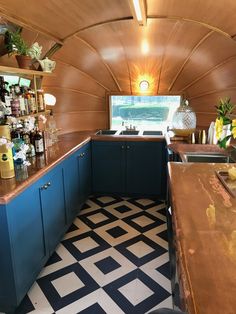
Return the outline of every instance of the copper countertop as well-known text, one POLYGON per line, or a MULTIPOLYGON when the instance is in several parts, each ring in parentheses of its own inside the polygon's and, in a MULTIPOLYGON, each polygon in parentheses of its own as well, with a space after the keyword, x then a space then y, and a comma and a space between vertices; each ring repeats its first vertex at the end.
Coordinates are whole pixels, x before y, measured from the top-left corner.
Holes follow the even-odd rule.
POLYGON ((176 231, 177 255, 179 258, 180 275, 183 281, 185 300, 189 314, 232 314, 236 313, 236 204, 236 199, 229 195, 215 175, 215 170, 228 169, 236 164, 178 163, 170 162, 168 165, 169 169, 173 219, 176 231))
POLYGON ((155 142, 161 142, 165 141, 165 136, 157 135, 159 136, 154 136, 144 135, 146 136, 140 135, 93 135, 92 138, 93 140, 100 141, 130 141, 155 142))
POLYGON ((21 182, 17 181, 16 178, 8 179, 0 179, 0 204, 4 204, 7 203, 15 197, 21 192, 46 173, 53 167, 83 145, 88 142, 89 142, 91 138, 91 134, 94 134, 94 132, 89 131, 85 132, 79 132, 71 133, 59 136, 59 140, 58 143, 49 148, 44 155, 35 158, 31 160, 31 166, 28 167, 28 178, 21 182))

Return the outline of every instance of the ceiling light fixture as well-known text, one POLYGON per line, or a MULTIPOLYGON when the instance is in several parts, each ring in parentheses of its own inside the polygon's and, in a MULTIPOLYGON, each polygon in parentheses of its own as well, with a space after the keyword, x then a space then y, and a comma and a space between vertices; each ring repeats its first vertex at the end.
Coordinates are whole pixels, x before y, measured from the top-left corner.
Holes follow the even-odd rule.
POLYGON ((147 20, 146 13, 146 9, 145 0, 130 0, 131 2, 131 8, 133 12, 133 14, 137 20, 139 25, 141 26, 145 26, 146 24, 146 18, 147 20))
POLYGON ((142 80, 139 85, 140 89, 140 91, 145 92, 149 89, 149 82, 146 80, 142 80))

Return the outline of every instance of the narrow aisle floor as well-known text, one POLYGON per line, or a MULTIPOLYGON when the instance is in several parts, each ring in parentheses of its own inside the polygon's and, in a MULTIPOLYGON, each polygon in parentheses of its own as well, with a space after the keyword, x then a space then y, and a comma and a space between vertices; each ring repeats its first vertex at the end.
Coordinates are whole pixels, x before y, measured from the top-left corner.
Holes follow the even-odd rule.
POLYGON ((60 314, 100 314, 104 313, 113 314, 125 313, 130 314, 143 314, 160 307, 172 307, 169 266, 166 217, 165 212, 165 204, 160 201, 155 201, 150 199, 124 198, 102 196, 97 198, 92 197, 88 200, 52 256, 40 274, 38 278, 16 312, 18 314, 22 313, 49 314, 55 313, 60 314))

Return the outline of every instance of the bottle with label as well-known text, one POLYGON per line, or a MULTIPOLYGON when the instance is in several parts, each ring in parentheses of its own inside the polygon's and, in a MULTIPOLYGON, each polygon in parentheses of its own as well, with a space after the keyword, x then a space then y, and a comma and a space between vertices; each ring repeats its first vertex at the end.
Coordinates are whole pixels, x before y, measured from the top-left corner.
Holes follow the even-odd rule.
POLYGON ((41 133, 41 131, 40 133, 37 127, 36 132, 34 136, 34 140, 35 150, 36 155, 39 155, 44 153, 44 142, 43 137, 41 133))
POLYGON ((30 97, 31 103, 30 113, 36 113, 37 111, 36 101, 35 92, 33 91, 28 92, 30 93, 30 97))
POLYGON ((37 95, 38 107, 38 111, 41 112, 45 110, 44 97, 43 90, 37 90, 37 95))

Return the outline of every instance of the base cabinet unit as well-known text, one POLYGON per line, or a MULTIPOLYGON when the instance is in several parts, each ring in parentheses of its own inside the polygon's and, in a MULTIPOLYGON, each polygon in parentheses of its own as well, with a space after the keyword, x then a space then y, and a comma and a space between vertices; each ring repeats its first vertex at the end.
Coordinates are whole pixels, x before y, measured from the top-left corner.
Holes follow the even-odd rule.
POLYGON ((53 252, 85 201, 91 191, 91 154, 90 143, 88 143, 62 161, 8 203, 0 206, 0 312, 13 313, 36 279, 40 271, 50 256, 53 252))
POLYGON ((62 165, 59 165, 51 171, 40 180, 41 185, 39 191, 40 189, 40 196, 42 208, 44 225, 44 229, 47 248, 50 256, 55 249, 56 246, 59 242, 66 230, 67 225, 67 221, 65 204, 64 191, 63 174, 62 165))
POLYGON ((139 141, 135 142, 130 141, 124 142, 93 141, 92 146, 92 152, 93 158, 92 162, 93 180, 93 191, 96 193, 111 193, 133 195, 148 195, 150 196, 165 195, 166 187, 166 151, 164 142, 143 142, 139 141))
POLYGON ((91 193, 91 181, 92 183, 91 174, 91 144, 90 142, 86 144, 80 149, 79 150, 77 155, 78 157, 78 163, 79 183, 79 195, 78 193, 80 207, 82 206, 87 199, 91 193))
POLYGON ((72 223, 73 219, 78 213, 84 203, 87 199, 91 192, 91 152, 90 141, 69 157, 63 162, 63 174, 64 178, 65 198, 67 217, 67 223, 72 223))
POLYGON ((126 165, 125 161, 126 157, 125 150, 125 142, 93 141, 92 144, 92 175, 93 181, 92 185, 94 193, 116 193, 125 194, 125 181, 126 165))

